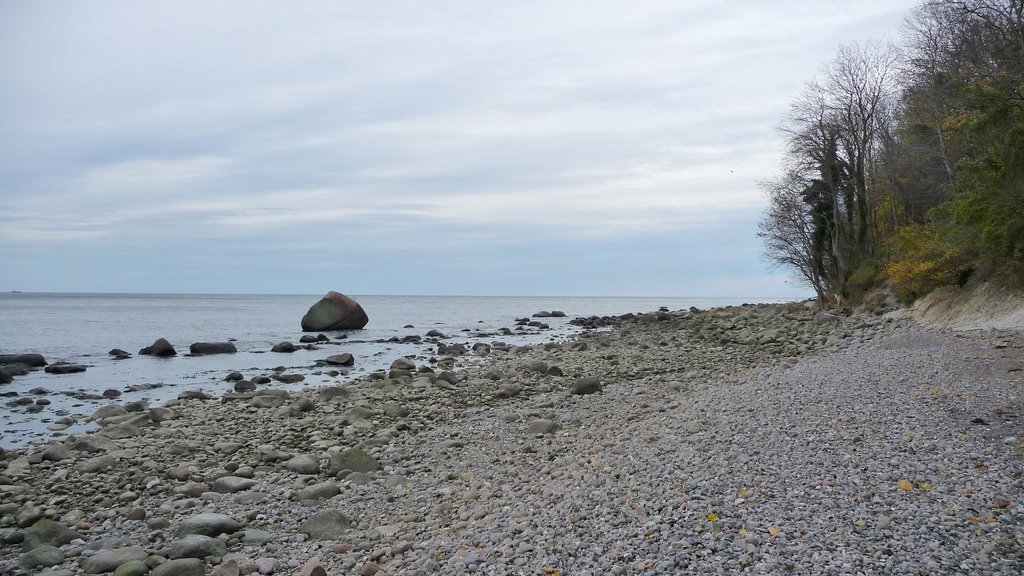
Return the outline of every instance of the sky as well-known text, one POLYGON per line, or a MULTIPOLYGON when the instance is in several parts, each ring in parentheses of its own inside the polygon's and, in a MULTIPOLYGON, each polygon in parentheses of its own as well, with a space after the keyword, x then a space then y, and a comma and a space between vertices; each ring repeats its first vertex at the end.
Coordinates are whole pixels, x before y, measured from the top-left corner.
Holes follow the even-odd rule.
POLYGON ((893 38, 913 2, 900 0, 516 1, 54 1, 0 1, 0 291, 226 293, 513 295, 802 297, 811 293, 765 264, 755 228, 766 201, 756 182, 775 176, 783 154, 778 126, 786 107, 842 43, 893 38))

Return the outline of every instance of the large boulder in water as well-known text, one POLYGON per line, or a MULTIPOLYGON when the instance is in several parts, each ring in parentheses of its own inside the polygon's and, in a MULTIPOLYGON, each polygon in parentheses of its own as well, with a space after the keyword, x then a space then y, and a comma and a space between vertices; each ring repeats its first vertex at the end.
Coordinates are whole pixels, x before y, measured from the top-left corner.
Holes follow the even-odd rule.
POLYGON ((335 291, 330 291, 309 309, 300 322, 302 330, 307 332, 316 331, 355 329, 362 329, 368 322, 368 317, 360 304, 351 298, 335 291))
POLYGON ((152 345, 141 349, 139 352, 140 355, 150 355, 164 357, 173 356, 177 354, 176 350, 173 347, 165 338, 158 338, 152 345))
POLYGON ((42 355, 38 354, 0 354, 0 365, 21 364, 32 368, 45 366, 47 363, 42 355))

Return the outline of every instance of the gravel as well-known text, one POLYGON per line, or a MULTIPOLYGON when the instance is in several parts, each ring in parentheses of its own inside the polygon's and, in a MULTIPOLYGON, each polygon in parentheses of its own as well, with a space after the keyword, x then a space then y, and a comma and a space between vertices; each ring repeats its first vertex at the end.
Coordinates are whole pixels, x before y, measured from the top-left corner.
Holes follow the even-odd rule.
MULTIPOLYGON (((223 572, 295 573, 300 566, 321 564, 328 574, 732 574, 892 574, 925 573, 1018 574, 1024 571, 1024 372, 1024 336, 1014 332, 937 333, 874 315, 819 320, 802 304, 640 316, 615 330, 530 350, 493 348, 486 362, 441 380, 428 372, 362 380, 332 400, 319 400, 316 388, 292 395, 281 407, 256 408, 246 401, 172 401, 174 417, 103 449, 106 467, 79 466, 97 455, 73 448, 73 459, 42 459, 43 446, 6 453, 2 500, 16 505, 0 508, 0 538, 11 545, 24 539, 18 513, 58 520, 84 537, 60 546, 70 570, 109 538, 109 547, 140 546, 153 558, 175 551, 175 530, 200 513, 222 513, 243 528, 217 536, 228 552, 205 560, 223 572), (330 468, 343 452, 377 465, 330 468), (236 491, 203 489, 252 478, 252 485, 236 491), (574 384, 585 379, 592 394, 572 394, 574 384), (300 530, 315 525, 314 539, 300 530)), ((0 569, 18 571, 18 550, 14 545, 0 548, 0 569)))

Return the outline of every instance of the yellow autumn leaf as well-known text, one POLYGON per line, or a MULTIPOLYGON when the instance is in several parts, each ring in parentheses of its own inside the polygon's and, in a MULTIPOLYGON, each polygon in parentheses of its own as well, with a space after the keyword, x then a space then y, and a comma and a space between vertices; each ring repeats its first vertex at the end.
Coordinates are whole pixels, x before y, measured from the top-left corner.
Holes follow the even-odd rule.
POLYGON ((719 518, 715 513, 709 513, 707 516, 707 520, 711 522, 716 522, 720 519, 719 518))
POLYGON ((737 491, 737 497, 740 498, 745 498, 747 495, 747 490, 744 488, 742 488, 737 491))
POLYGON ((739 535, 745 535, 748 533, 747 529, 743 526, 741 526, 738 531, 739 535))
POLYGON ((929 490, 933 487, 931 483, 927 482, 918 482, 918 488, 922 490, 929 490))
POLYGON ((911 491, 913 488, 913 486, 909 481, 905 480, 900 480, 898 483, 898 487, 902 490, 907 491, 911 491))
POLYGON ((768 530, 769 534, 774 537, 779 535, 782 533, 782 529, 777 527, 769 527, 768 530))
POLYGON ((866 526, 866 522, 865 521, 861 519, 856 521, 855 524, 858 528, 863 528, 866 526))

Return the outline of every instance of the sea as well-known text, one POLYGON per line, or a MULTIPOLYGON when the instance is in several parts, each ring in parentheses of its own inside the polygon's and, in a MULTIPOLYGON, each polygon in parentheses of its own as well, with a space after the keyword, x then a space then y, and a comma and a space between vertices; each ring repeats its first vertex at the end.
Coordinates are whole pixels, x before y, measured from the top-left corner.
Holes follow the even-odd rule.
POLYGON ((0 354, 39 353, 50 363, 65 362, 86 365, 86 372, 58 375, 38 369, 0 387, 0 448, 44 442, 53 437, 89 430, 96 426, 85 419, 104 403, 144 400, 154 407, 187 390, 200 389, 217 396, 232 389, 224 379, 230 371, 241 371, 247 378, 279 369, 306 375, 304 382, 273 387, 291 389, 338 383, 386 368, 399 356, 429 357, 436 349, 432 342, 404 343, 392 341, 438 329, 447 335, 446 343, 504 342, 514 346, 566 340, 582 331, 568 322, 575 317, 647 312, 665 307, 671 310, 781 301, 773 298, 417 296, 352 295, 367 312, 369 322, 363 330, 325 333, 332 339, 314 350, 301 349, 291 354, 269 352, 274 345, 287 340, 299 345, 301 318, 320 295, 0 293, 0 354), (339 378, 329 378, 316 373, 315 361, 346 351, 355 357, 355 365, 339 378), (202 356, 187 355, 193 342, 221 342, 231 340, 238 353, 202 356), (516 331, 516 320, 543 311, 564 311, 565 318, 537 318, 550 328, 516 331), (136 354, 158 338, 166 338, 177 350, 179 355, 165 359, 136 354), (132 358, 117 360, 107 353, 114 348, 132 353, 132 358), (111 389, 121 393, 117 399, 93 398, 111 389), (28 409, 28 399, 43 407, 37 412, 28 409), (512 336, 498 334, 501 327, 513 330, 512 336), (75 422, 64 429, 68 417, 75 422))

